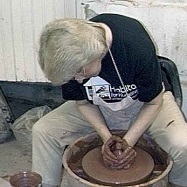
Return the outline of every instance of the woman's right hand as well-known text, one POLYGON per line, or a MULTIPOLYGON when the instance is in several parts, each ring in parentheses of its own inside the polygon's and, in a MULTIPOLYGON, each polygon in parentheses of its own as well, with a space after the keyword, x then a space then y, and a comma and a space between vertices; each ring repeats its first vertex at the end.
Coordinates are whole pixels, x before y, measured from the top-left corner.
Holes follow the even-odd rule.
POLYGON ((114 135, 110 138, 103 144, 102 149, 103 160, 106 165, 111 168, 116 169, 128 169, 132 165, 136 158, 137 154, 133 147, 129 146, 125 140, 120 138, 120 137, 114 135))
POLYGON ((116 147, 116 143, 122 143, 122 139, 119 137, 115 135, 112 136, 103 144, 102 149, 103 160, 106 165, 110 167, 112 167, 116 166, 117 163, 118 165, 118 158, 114 153, 116 147))

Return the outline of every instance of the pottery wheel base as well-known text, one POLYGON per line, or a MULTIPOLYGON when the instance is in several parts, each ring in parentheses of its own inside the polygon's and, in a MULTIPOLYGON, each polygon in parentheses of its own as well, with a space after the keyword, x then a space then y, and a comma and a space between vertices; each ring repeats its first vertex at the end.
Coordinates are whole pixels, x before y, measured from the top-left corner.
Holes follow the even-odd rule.
POLYGON ((82 166, 83 170, 89 178, 97 183, 105 185, 134 185, 139 184, 146 181, 148 179, 154 168, 154 162, 152 157, 145 151, 139 148, 135 147, 136 153, 137 151, 137 156, 135 161, 132 166, 128 169, 127 170, 123 169, 119 170, 112 169, 104 164, 103 161, 101 153, 101 146, 98 147, 93 149, 86 154, 83 158, 82 162, 82 166))

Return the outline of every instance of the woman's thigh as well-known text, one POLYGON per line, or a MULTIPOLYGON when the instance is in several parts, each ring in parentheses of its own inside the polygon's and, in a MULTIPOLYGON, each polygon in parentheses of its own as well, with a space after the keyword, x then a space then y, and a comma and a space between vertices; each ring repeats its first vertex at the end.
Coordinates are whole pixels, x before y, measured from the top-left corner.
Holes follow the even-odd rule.
POLYGON ((187 146, 187 125, 184 117, 180 109, 176 103, 173 96, 170 92, 166 92, 165 94, 164 92, 163 103, 162 107, 157 117, 151 126, 148 131, 152 138, 167 152, 174 156, 178 148, 183 148, 187 146))
POLYGON ((85 120, 84 116, 80 113, 74 101, 67 101, 67 102, 63 104, 49 113, 44 116, 37 122, 36 123, 33 128, 33 136, 37 135, 38 134, 43 134, 52 137, 58 141, 63 143, 64 146, 64 144, 68 144, 70 143, 77 138, 94 131, 94 130, 89 123, 85 120))

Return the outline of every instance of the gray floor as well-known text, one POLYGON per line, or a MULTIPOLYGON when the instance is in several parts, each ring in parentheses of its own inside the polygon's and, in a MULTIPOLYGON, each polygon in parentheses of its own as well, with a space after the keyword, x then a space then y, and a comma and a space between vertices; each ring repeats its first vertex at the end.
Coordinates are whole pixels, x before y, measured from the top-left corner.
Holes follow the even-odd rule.
POLYGON ((23 148, 22 148, 17 140, 13 137, 10 138, 10 139, 0 145, 0 177, 5 178, 7 178, 12 175, 19 172, 23 171, 27 171, 31 170, 31 154, 29 153, 24 152, 23 148))
MULTIPOLYGON (((8 182, 11 176, 17 173, 24 171, 30 171, 31 169, 32 164, 31 155, 30 149, 29 151, 24 148, 22 144, 22 143, 19 142, 19 138, 18 141, 13 134, 12 136, 8 138, 5 142, 0 144, 0 187, 8 187, 10 186, 6 184, 3 182, 8 182)), ((31 104, 21 103, 14 101, 10 101, 12 102, 9 102, 11 108, 15 119, 17 119, 22 115, 28 111, 37 106, 35 106, 31 104)), ((68 184, 67 181, 66 177, 63 177, 63 182, 61 187, 69 187, 72 186, 68 184)))
MULTIPOLYGON (((16 139, 14 135, 13 135, 7 139, 5 142, 0 144, 0 177, 4 178, 8 178, 10 176, 14 174, 22 171, 26 171, 31 170, 31 153, 25 151, 21 145, 16 139)), ((13 113, 16 119, 34 106, 26 104, 13 101, 9 103, 13 113)))
MULTIPOLYGON (((33 84, 26 84, 10 82, 0 82, 0 88, 3 92, 9 106, 13 115, 14 120, 13 121, 20 117, 23 114, 29 110, 36 107, 41 106, 47 105, 52 108, 53 108, 64 102, 63 101, 60 87, 52 87, 51 85, 41 84, 37 85, 33 84)), ((31 153, 25 151, 19 141, 13 136, 12 136, 3 143, 0 143, 0 177, 7 180, 11 177, 10 176, 18 172, 31 170, 31 153)))

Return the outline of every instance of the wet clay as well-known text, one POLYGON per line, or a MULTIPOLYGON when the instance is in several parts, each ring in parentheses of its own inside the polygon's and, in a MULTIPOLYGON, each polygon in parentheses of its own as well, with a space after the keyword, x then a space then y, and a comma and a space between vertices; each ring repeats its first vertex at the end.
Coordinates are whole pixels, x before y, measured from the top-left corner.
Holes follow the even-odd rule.
MULTIPOLYGON (((70 150, 70 155, 67 161, 67 163, 70 169, 74 174, 83 179, 92 183, 98 184, 102 184, 99 182, 93 179, 87 175, 84 171, 82 167, 82 161, 84 157, 88 152, 97 147, 102 145, 102 139, 96 134, 92 135, 91 135, 86 139, 82 139, 76 142, 70 150)), ((161 147, 158 146, 148 138, 140 138, 136 147, 137 147, 145 151, 151 155, 154 161, 154 167, 153 171, 149 177, 145 182, 156 179, 166 168, 168 164, 168 155, 159 148, 161 147)), ((124 131, 114 131, 113 134, 122 136, 124 135, 124 131)), ((123 186, 121 185, 115 184, 111 186, 123 186)), ((146 169, 146 164, 145 167, 146 169)))
POLYGON ((41 184, 42 180, 41 176, 37 173, 28 171, 26 172, 22 172, 15 174, 14 175, 10 177, 10 181, 9 181, 12 187, 37 187, 41 184))
POLYGON ((113 169, 105 165, 102 158, 101 150, 101 146, 98 147, 93 149, 87 153, 84 157, 82 161, 82 167, 84 171, 88 176, 90 179, 94 180, 100 184, 109 185, 132 185, 140 183, 145 181, 148 179, 154 168, 154 162, 152 157, 145 151, 139 148, 135 147, 137 154, 135 161, 130 168, 126 170, 124 169, 119 170, 113 169))

